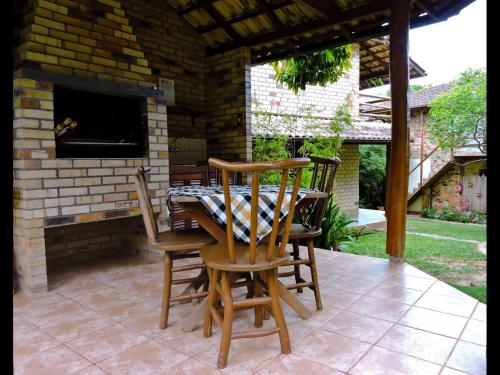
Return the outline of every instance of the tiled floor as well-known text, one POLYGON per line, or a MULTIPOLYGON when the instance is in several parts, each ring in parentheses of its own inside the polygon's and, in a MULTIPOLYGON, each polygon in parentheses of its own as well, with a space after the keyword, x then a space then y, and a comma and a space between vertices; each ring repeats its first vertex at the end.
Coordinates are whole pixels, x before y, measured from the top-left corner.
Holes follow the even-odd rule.
MULTIPOLYGON (((298 295, 315 313, 307 320, 300 319, 289 307, 282 303, 292 343, 292 355, 281 355, 277 335, 252 339, 233 340, 229 354, 228 367, 220 371, 216 369, 220 330, 216 327, 212 338, 203 338, 201 324, 191 334, 180 331, 180 323, 195 306, 191 303, 174 305, 171 309, 170 324, 166 330, 158 330, 158 324, 162 278, 162 263, 137 257, 114 258, 91 264, 82 264, 49 276, 50 293, 33 297, 18 293, 14 297, 14 365, 16 374, 52 375, 65 374, 95 375, 106 374, 259 374, 426 374, 486 374, 486 306, 409 265, 389 263, 385 260, 334 252, 316 250, 324 310, 316 312, 312 293, 308 290, 298 295)), ((253 310, 235 313, 234 331, 253 325, 253 310)), ((244 289, 233 290, 235 296, 244 296, 244 289)), ((264 323, 264 328, 274 324, 272 318, 264 323)))

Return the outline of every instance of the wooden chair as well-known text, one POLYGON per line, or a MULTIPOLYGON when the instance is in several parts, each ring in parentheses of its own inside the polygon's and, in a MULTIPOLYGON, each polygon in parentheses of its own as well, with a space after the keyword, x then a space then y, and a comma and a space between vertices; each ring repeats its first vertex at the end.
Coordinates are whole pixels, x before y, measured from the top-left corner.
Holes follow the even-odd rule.
POLYGON ((222 369, 226 366, 230 345, 232 339, 260 337, 278 333, 283 354, 291 353, 290 341, 287 328, 280 305, 277 282, 277 268, 288 261, 288 255, 285 250, 292 220, 303 167, 309 165, 310 160, 306 158, 295 159, 273 162, 241 163, 237 162, 228 162, 211 158, 208 164, 222 170, 222 178, 227 219, 227 243, 207 246, 201 249, 200 253, 207 266, 210 282, 210 289, 206 307, 204 325, 204 337, 212 336, 212 320, 222 327, 222 335, 217 366, 222 369), (233 172, 252 172, 252 193, 250 223, 250 243, 235 243, 233 232, 233 221, 230 209, 231 205, 229 175, 233 172), (257 223, 259 187, 258 171, 271 170, 282 170, 283 175, 274 213, 274 220, 268 242, 257 244, 257 223), (262 327, 264 308, 271 313, 276 322, 276 328, 232 333, 233 311, 255 307, 255 327, 262 327), (254 296, 240 301, 232 301, 230 272, 244 273, 249 272, 253 273, 254 283, 254 296), (276 245, 280 227, 279 218, 290 168, 295 170, 293 190, 290 203, 289 213, 284 225, 281 246, 276 245), (217 307, 220 297, 223 301, 223 309, 217 307), (265 289, 268 296, 263 295, 265 289))
MULTIPOLYGON (((322 232, 321 225, 324 215, 328 198, 317 200, 312 213, 309 217, 309 223, 299 224, 292 224, 290 232, 289 239, 293 246, 293 250, 290 254, 294 258, 286 263, 285 266, 293 266, 294 270, 289 272, 280 272, 277 277, 284 277, 295 276, 295 284, 287 285, 287 289, 297 289, 297 293, 302 293, 304 287, 308 287, 314 291, 316 305, 318 310, 322 310, 322 304, 320 294, 314 250, 314 238, 320 236, 322 232), (301 259, 299 253, 299 240, 307 240, 308 254, 308 259, 301 259), (307 282, 300 276, 300 265, 304 265, 310 268, 312 282, 307 282)), ((310 158, 314 165, 310 188, 318 190, 330 194, 332 190, 335 176, 337 169, 341 162, 339 158, 324 158, 312 156, 310 158)))
POLYGON ((148 238, 148 242, 150 246, 165 253, 164 262, 164 280, 162 301, 159 328, 164 329, 167 327, 168 321, 170 302, 183 301, 189 301, 207 296, 208 295, 207 286, 208 286, 206 273, 201 273, 200 276, 173 280, 172 276, 174 272, 178 272, 199 269, 206 269, 204 263, 199 263, 176 267, 173 266, 173 262, 179 259, 199 257, 198 250, 209 244, 216 242, 208 233, 201 229, 192 229, 188 231, 175 232, 171 231, 159 233, 152 205, 150 199, 145 176, 151 169, 150 167, 139 167, 133 173, 143 218, 148 238), (181 284, 191 284, 192 282, 195 286, 193 292, 186 292, 181 295, 172 297, 171 292, 172 285, 181 284), (197 292, 197 289, 204 284, 204 288, 201 292, 197 292))

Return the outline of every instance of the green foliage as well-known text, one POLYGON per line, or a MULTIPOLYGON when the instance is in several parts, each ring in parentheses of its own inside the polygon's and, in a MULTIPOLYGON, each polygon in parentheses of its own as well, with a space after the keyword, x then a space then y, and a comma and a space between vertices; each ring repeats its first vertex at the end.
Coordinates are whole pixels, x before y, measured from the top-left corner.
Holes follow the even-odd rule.
POLYGON ((299 89, 305 90, 307 84, 324 86, 330 83, 335 83, 351 66, 352 49, 351 45, 345 46, 313 52, 304 56, 298 56, 272 63, 276 73, 275 80, 280 83, 284 84, 297 95, 299 89))
POLYGON ((347 226, 354 221, 345 213, 340 214, 340 207, 335 202, 332 195, 329 196, 324 217, 321 224, 322 234, 314 240, 315 247, 338 251, 344 250, 356 242, 356 238, 361 234, 361 230, 347 226))
POLYGON ((441 209, 440 213, 436 208, 427 209, 426 207, 422 211, 422 217, 427 218, 449 221, 465 223, 477 223, 481 224, 486 223, 487 217, 486 215, 475 211, 467 211, 459 210, 451 206, 446 206, 441 209))
MULTIPOLYGON (((254 138, 253 151, 254 161, 266 161, 286 159, 293 156, 288 134, 293 134, 298 120, 296 115, 284 114, 275 115, 260 109, 260 103, 255 102, 256 109, 253 113, 254 117, 253 127, 257 130, 257 134, 254 138)), ((329 136, 317 135, 312 138, 305 140, 303 144, 297 151, 300 155, 307 156, 313 155, 325 157, 332 157, 339 156, 343 140, 340 134, 345 128, 354 127, 351 112, 351 102, 348 101, 342 105, 338 106, 332 119, 326 126, 316 117, 312 116, 312 108, 305 108, 305 116, 301 116, 300 120, 303 124, 305 130, 311 133, 318 133, 318 129, 329 136)), ((280 174, 274 170, 259 173, 261 184, 275 184, 280 182, 279 178, 280 174)), ((312 176, 312 168, 303 169, 301 187, 309 187, 312 176)), ((291 176, 288 181, 291 182, 291 176)))
POLYGON ((482 68, 480 69, 469 69, 462 73, 455 83, 451 87, 449 91, 442 94, 430 101, 429 108, 430 106, 429 118, 427 125, 431 140, 436 143, 444 150, 452 150, 456 147, 472 143, 477 145, 482 152, 486 153, 485 148, 480 144, 486 144, 486 70, 482 68))
POLYGON ((384 206, 385 196, 386 161, 386 146, 382 145, 360 145, 359 150, 360 155, 359 168, 359 181, 360 207, 365 208, 375 208, 378 206, 384 206))

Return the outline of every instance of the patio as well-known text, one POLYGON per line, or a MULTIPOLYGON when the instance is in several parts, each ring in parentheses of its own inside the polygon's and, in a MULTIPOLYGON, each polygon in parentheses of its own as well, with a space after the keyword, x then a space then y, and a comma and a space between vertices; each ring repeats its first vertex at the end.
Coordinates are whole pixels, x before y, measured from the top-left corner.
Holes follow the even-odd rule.
MULTIPOLYGON (((318 249, 316 253, 324 310, 316 312, 313 293, 307 290, 297 296, 314 312, 311 318, 303 320, 281 301, 291 338, 292 354, 287 356, 280 353, 278 337, 273 336, 233 341, 227 367, 221 372, 243 374, 339 374, 343 373, 356 374, 482 374, 486 373, 486 306, 409 265, 397 262, 318 249)), ((190 333, 183 333, 180 328, 182 321, 193 308, 192 303, 172 305, 169 328, 158 330, 162 278, 162 261, 140 256, 116 256, 63 268, 49 276, 49 293, 34 296, 18 293, 14 296, 14 364, 16 374, 206 374, 219 373, 216 366, 221 329, 215 328, 212 338, 203 338, 201 323, 190 333)), ((253 310, 236 312, 234 325, 238 328, 253 326, 253 310)), ((235 289, 232 294, 245 293, 245 289, 235 289)), ((265 330, 273 319, 263 322, 265 330)))

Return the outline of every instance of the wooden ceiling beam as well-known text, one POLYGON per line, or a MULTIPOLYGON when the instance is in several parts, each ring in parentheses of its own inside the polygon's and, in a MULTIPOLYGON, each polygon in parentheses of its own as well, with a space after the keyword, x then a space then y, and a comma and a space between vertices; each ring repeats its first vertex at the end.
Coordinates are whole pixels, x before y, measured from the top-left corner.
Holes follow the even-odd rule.
MULTIPOLYGON (((279 39, 289 39, 304 33, 317 31, 319 29, 333 25, 341 25, 357 19, 372 15, 378 14, 387 10, 389 6, 389 0, 380 0, 346 11, 336 13, 330 21, 323 19, 314 20, 300 25, 290 27, 286 27, 280 30, 264 33, 250 37, 245 40, 245 45, 251 47, 265 43, 273 42, 279 39)), ((224 52, 241 46, 235 43, 231 43, 208 49, 206 54, 211 55, 224 52)), ((381 23, 377 19, 377 23, 381 23)))
MULTIPOLYGON (((266 13, 262 8, 255 8, 240 15, 232 17, 226 20, 226 24, 232 24, 246 20, 266 13)), ((267 4, 267 7, 272 11, 288 6, 294 3, 292 0, 283 0, 283 1, 271 4, 267 4)), ((203 34, 215 30, 220 27, 216 24, 209 24, 211 25, 202 26, 195 29, 198 33, 203 34)))
POLYGON ((231 38, 235 42, 242 45, 243 40, 242 36, 238 33, 227 23, 225 19, 216 9, 212 4, 212 0, 197 0, 197 2, 201 7, 204 10, 213 18, 217 25, 225 31, 231 38))

